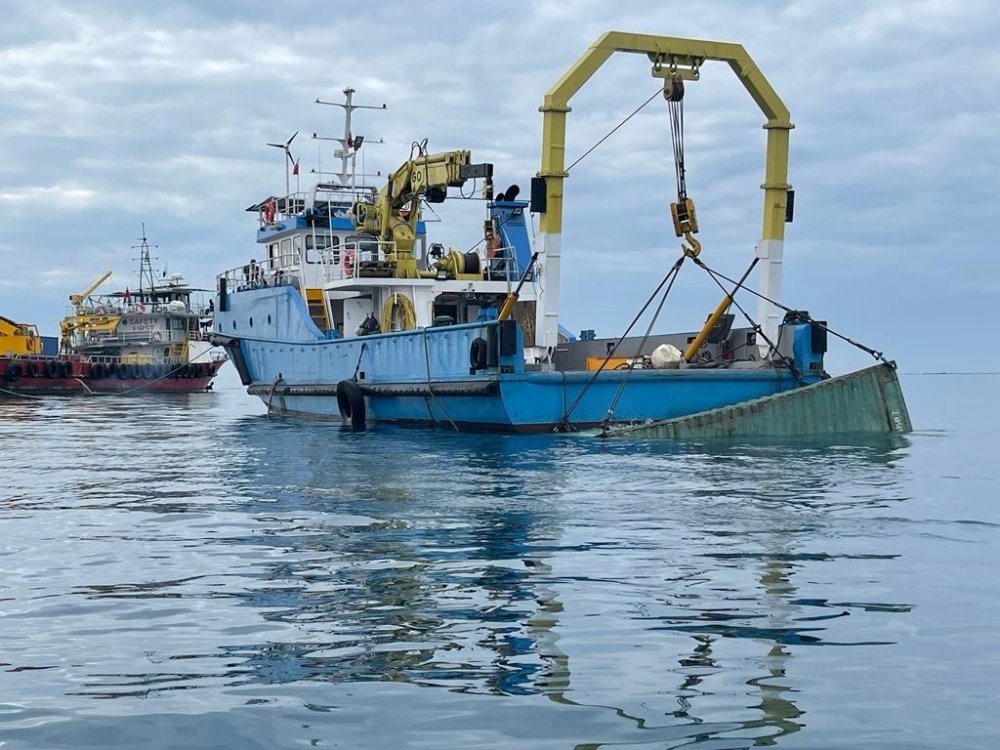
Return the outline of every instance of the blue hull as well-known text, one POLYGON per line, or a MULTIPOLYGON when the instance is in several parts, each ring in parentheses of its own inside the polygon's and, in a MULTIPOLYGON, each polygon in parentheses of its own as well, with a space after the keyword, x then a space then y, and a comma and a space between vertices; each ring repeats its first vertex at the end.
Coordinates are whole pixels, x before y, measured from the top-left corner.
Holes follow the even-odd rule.
POLYGON ((440 424, 467 430, 534 432, 566 427, 577 429, 599 426, 607 417, 610 424, 633 423, 682 416, 785 391, 821 379, 817 373, 799 380, 783 369, 712 369, 576 371, 539 371, 524 364, 522 330, 512 323, 494 321, 348 338, 329 338, 313 324, 298 293, 288 286, 241 291, 215 317, 217 335, 228 347, 250 393, 259 396, 273 412, 340 418, 336 386, 343 381, 356 381, 363 396, 368 420, 407 424, 440 424), (469 354, 473 346, 485 346, 489 353, 484 367, 475 368, 469 354))

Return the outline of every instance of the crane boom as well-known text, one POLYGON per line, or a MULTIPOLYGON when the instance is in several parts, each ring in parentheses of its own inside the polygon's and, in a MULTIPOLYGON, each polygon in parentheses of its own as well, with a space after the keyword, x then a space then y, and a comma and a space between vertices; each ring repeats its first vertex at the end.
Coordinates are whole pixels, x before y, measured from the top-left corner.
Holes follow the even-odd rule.
POLYGON ((89 285, 80 293, 69 295, 69 300, 74 306, 78 306, 96 289, 106 280, 111 276, 113 272, 109 270, 103 274, 97 279, 89 285))

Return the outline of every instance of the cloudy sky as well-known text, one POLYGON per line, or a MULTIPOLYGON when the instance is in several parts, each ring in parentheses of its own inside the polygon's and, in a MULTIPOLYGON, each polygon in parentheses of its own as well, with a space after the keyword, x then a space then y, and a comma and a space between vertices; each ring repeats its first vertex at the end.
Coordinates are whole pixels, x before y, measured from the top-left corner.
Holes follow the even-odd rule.
MULTIPOLYGON (((386 113, 359 113, 356 132, 385 142, 363 147, 367 170, 390 170, 408 155, 411 141, 427 138, 431 149, 471 148, 475 161, 494 161, 498 182, 526 184, 539 165, 542 95, 601 32, 615 30, 742 42, 793 113, 790 178, 796 190, 796 221, 787 227, 784 301, 899 360, 904 371, 1000 370, 999 350, 986 337, 1000 292, 999 213, 995 207, 1000 177, 1000 5, 990 0, 784 0, 726 0, 689 4, 589 0, 348 4, 289 0, 278 4, 228 0, 150 3, 75 0, 0 0, 4 21, 0 29, 0 314, 37 324, 53 335, 71 294, 110 268, 124 287, 136 267, 134 246, 144 222, 159 262, 200 285, 212 287, 215 274, 254 256, 255 218, 242 209, 285 186, 281 152, 264 144, 303 131, 293 144, 306 189, 314 166, 332 166, 332 145, 306 136, 340 134, 339 110, 314 104, 315 99, 340 100, 343 87, 355 87, 357 103, 389 104, 386 113)), ((659 98, 574 169, 567 183, 562 320, 570 329, 595 328, 600 336, 619 333, 678 252, 666 209, 675 192, 666 107, 659 98)), ((743 272, 759 235, 764 143, 761 115, 725 65, 709 64, 686 96, 688 190, 697 202, 705 262, 732 276, 743 272)), ((568 162, 575 159, 657 89, 645 57, 619 54, 574 99, 569 121, 568 162)), ((694 330, 718 301, 714 285, 695 267, 686 268, 663 317, 662 330, 694 330)), ((483 204, 454 200, 436 209, 443 222, 429 225, 433 238, 462 250, 476 244, 483 204)), ((869 360, 840 345, 830 353, 831 369, 842 371, 869 360)))

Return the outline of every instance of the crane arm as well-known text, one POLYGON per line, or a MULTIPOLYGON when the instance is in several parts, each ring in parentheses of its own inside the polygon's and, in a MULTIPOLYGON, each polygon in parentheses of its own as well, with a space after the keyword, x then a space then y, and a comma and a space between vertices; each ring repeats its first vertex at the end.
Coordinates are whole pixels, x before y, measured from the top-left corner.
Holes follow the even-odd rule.
POLYGON ((357 202, 350 209, 356 229, 377 236, 381 241, 394 243, 392 255, 386 259, 396 266, 396 276, 415 277, 417 274, 413 251, 421 197, 432 203, 445 201, 448 187, 462 187, 468 179, 482 177, 486 179, 487 189, 492 195, 492 164, 470 164, 471 152, 466 149, 429 154, 421 154, 406 161, 390 175, 373 203, 357 202))
POLYGON ((96 289, 114 273, 109 270, 103 274, 97 279, 89 285, 81 292, 77 294, 73 294, 69 295, 70 302, 75 306, 79 305, 96 289))

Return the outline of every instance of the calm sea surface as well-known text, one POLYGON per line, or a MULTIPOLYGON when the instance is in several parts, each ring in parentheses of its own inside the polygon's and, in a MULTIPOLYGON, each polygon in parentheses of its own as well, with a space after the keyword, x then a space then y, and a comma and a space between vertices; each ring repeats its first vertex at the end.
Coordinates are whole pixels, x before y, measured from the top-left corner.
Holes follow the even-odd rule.
POLYGON ((438 431, 379 428, 356 435, 334 424, 266 417, 228 370, 214 393, 178 397, 0 400, 0 748, 680 748, 1000 748, 1000 486, 998 376, 903 376, 916 433, 903 439, 857 443, 717 446, 606 442, 583 436, 470 436, 438 431))

